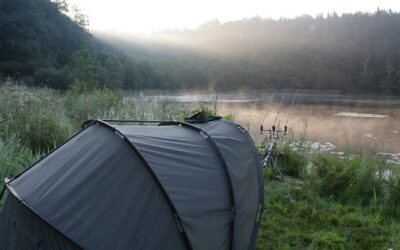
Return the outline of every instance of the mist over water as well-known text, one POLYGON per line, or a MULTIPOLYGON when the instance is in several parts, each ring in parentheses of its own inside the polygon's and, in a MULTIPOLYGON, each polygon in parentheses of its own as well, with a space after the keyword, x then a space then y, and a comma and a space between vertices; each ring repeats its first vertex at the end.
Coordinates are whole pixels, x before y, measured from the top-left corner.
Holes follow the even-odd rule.
POLYGON ((400 163, 400 100, 394 97, 358 96, 335 95, 311 93, 298 95, 292 108, 291 103, 294 93, 286 93, 281 109, 280 104, 283 93, 275 93, 272 101, 271 98, 272 92, 254 92, 238 93, 214 94, 182 94, 170 96, 177 100, 193 106, 203 103, 212 109, 216 106, 218 114, 223 115, 233 114, 236 122, 248 129, 253 138, 259 143, 269 134, 260 135, 260 124, 266 129, 270 129, 276 119, 276 125, 283 128, 290 113, 288 124, 289 130, 297 137, 304 135, 315 143, 315 149, 326 150, 333 152, 341 152, 347 147, 356 152, 377 153, 395 162, 400 163))

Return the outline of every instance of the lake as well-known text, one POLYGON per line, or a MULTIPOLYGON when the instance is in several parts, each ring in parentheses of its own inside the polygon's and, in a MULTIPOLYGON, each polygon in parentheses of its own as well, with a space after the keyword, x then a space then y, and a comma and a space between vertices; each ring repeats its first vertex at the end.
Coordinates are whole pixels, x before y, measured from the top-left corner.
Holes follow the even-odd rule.
POLYGON ((326 94, 313 92, 301 93, 288 92, 284 95, 284 91, 275 91, 273 95, 271 91, 234 92, 219 94, 203 94, 183 93, 167 95, 177 101, 195 107, 201 102, 211 108, 216 108, 220 115, 233 114, 235 121, 250 131, 253 138, 259 143, 267 134, 260 135, 260 125, 267 129, 273 125, 275 120, 277 126, 284 127, 289 115, 288 126, 290 131, 297 136, 304 134, 313 142, 311 146, 315 149, 339 154, 347 147, 354 151, 375 152, 400 165, 400 98, 393 96, 384 96, 326 94), (293 106, 291 105, 294 95, 296 96, 293 106))

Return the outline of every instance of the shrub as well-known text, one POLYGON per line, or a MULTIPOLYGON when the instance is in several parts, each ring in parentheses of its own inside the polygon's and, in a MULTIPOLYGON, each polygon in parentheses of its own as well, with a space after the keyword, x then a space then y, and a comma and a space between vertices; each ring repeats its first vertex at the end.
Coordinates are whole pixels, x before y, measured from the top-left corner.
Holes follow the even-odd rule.
POLYGON ((287 145, 286 144, 284 148, 278 157, 278 164, 277 164, 282 174, 290 176, 299 178, 303 176, 307 163, 305 156, 296 152, 296 151, 291 150, 289 146, 287 145))

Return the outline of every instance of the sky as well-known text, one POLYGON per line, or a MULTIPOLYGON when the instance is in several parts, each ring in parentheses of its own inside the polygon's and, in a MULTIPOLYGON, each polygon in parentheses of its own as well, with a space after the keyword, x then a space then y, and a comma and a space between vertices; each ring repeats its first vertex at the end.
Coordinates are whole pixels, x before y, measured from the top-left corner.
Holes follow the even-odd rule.
POLYGON ((71 5, 75 5, 83 11, 89 18, 91 31, 96 31, 135 34, 147 34, 158 31, 168 29, 193 29, 208 21, 217 19, 223 22, 258 16, 265 18, 268 17, 276 19, 282 17, 290 18, 306 14, 314 16, 318 14, 325 14, 335 12, 339 14, 344 13, 353 13, 358 11, 369 12, 374 12, 377 8, 386 9, 391 9, 394 11, 400 11, 400 0, 283 0, 187 0, 98 0, 66 0, 71 5))

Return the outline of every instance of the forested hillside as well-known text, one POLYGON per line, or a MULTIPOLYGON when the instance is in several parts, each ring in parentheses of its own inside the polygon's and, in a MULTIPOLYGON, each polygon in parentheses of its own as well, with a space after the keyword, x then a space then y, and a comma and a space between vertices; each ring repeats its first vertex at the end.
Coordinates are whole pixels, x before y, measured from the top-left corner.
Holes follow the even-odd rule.
POLYGON ((241 88, 245 87, 255 89, 270 87, 287 87, 303 89, 334 90, 346 93, 357 93, 400 94, 400 14, 391 11, 377 10, 374 14, 361 13, 312 17, 304 16, 293 19, 284 19, 276 20, 257 17, 232 22, 222 23, 215 21, 207 23, 195 30, 177 31, 169 31, 155 34, 147 38, 121 38, 98 34, 99 37, 128 54, 138 58, 145 58, 162 79, 163 87, 176 86, 193 86, 197 88, 206 84, 221 89, 241 88), (191 76, 184 78, 181 74, 189 72, 191 76))
POLYGON ((60 89, 66 89, 72 86, 82 89, 98 87, 117 88, 123 87, 125 81, 136 82, 137 72, 141 65, 133 65, 130 59, 105 47, 93 38, 87 31, 88 18, 73 6, 69 6, 65 0, 0 0, 0 79, 9 78, 20 81, 27 85, 44 86, 60 89))
POLYGON ((0 0, 0 78, 10 78, 23 81, 26 85, 45 86, 62 89, 77 85, 80 89, 98 87, 135 89, 258 89, 274 87, 279 88, 285 87, 301 89, 331 90, 346 93, 400 94, 400 13, 378 10, 374 14, 363 13, 312 17, 304 16, 293 19, 284 19, 276 20, 257 17, 224 23, 214 21, 207 23, 195 30, 169 31, 156 33, 145 38, 97 33, 93 36, 87 32, 88 20, 85 16, 62 0, 0 0))
POLYGON ((55 87, 58 84, 65 85, 61 79, 65 77, 65 73, 61 71, 63 67, 69 60, 71 54, 89 45, 90 39, 85 30, 65 15, 61 13, 63 6, 58 3, 52 3, 47 0, 1 0, 0 5, 0 71, 3 76, 9 76, 23 79, 29 83, 43 84, 48 84, 55 87))

